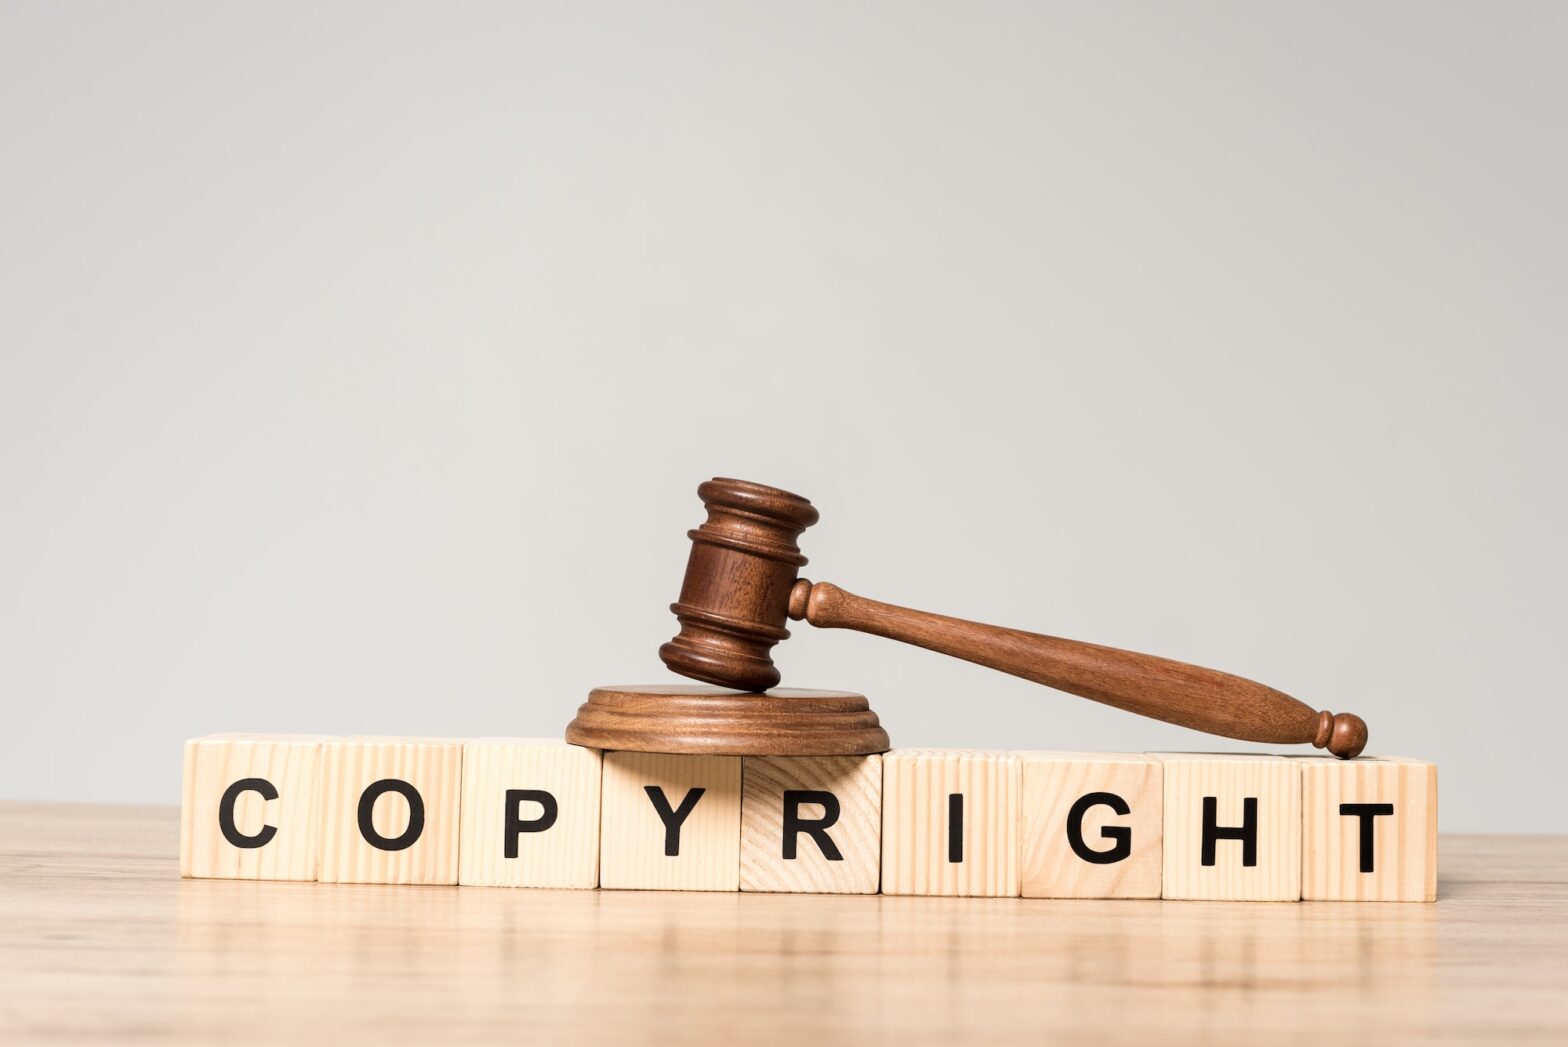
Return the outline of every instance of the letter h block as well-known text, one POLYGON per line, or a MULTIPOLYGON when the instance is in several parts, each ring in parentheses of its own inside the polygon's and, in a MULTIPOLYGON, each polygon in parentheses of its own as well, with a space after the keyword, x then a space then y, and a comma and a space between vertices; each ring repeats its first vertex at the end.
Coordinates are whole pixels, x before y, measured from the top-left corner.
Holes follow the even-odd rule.
POLYGON ((882 758, 878 755, 802 757, 744 757, 740 888, 744 891, 771 892, 875 894, 879 889, 881 833, 882 758))
POLYGON ((1301 899, 1302 778, 1299 760, 1274 756, 1159 753, 1163 766, 1164 820, 1162 898, 1171 899, 1266 901, 1297 901, 1301 899))
POLYGON ((322 747, 322 835, 320 876, 321 882, 447 885, 457 884, 463 743, 455 740, 423 738, 350 737, 332 740, 322 747))
POLYGON ((678 755, 634 752, 609 752, 604 754, 600 843, 600 886, 607 889, 651 889, 697 891, 736 891, 739 887, 741 819, 741 758, 730 756, 678 755))
POLYGON ((181 836, 181 874, 186 877, 309 881, 317 879, 320 800, 321 735, 217 734, 185 742, 181 836))

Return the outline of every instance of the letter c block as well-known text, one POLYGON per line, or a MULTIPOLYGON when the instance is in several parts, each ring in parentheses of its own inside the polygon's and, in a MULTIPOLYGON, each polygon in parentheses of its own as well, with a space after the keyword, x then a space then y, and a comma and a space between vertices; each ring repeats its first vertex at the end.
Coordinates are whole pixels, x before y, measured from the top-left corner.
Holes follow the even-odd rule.
POLYGON ((181 838, 181 876, 234 879, 313 880, 317 877, 320 793, 319 770, 324 737, 300 735, 220 734, 190 740, 185 743, 181 838))

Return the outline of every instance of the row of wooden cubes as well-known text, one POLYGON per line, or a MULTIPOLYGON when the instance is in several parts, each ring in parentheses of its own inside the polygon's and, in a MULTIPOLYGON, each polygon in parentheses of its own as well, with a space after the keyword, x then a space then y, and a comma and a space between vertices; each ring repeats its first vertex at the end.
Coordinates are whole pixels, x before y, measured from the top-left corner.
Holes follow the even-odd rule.
POLYGON ((552 740, 497 738, 470 740, 217 735, 186 743, 181 873, 195 877, 490 886, 983 896, 1261 900, 1433 900, 1436 882, 1436 766, 1397 757, 1332 758, 1202 754, 1109 754, 906 749, 879 756, 766 758, 602 752, 552 740))

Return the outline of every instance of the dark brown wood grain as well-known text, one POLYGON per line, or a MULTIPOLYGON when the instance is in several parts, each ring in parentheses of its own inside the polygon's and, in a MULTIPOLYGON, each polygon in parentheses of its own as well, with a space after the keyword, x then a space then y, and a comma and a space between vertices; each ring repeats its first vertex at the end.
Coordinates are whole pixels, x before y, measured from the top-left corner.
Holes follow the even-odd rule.
POLYGON ((846 691, 783 688, 763 694, 706 686, 645 685, 594 688, 565 733, 567 742, 603 749, 688 754, 772 756, 820 756, 861 755, 888 750, 890 739, 863 695, 846 691))
POLYGON ((905 642, 982 665, 1134 713, 1213 734, 1258 742, 1291 744, 1310 742, 1347 759, 1363 750, 1368 735, 1365 723, 1354 714, 1321 712, 1277 690, 1241 677, 1165 658, 917 611, 862 598, 829 583, 813 584, 803 578, 796 583, 789 616, 823 628, 847 628, 905 642))
POLYGON ((1217 735, 1276 744, 1312 744, 1347 759, 1365 747, 1368 727, 1357 715, 1319 711, 1283 693, 1241 677, 1164 658, 932 614, 867 600, 827 583, 813 584, 796 576, 806 561, 797 544, 800 533, 819 519, 816 508, 799 495, 744 481, 716 477, 698 488, 709 514, 706 522, 689 534, 694 543, 679 601, 671 606, 682 626, 678 635, 660 649, 661 659, 675 672, 713 684, 753 691, 774 687, 781 678, 771 659, 771 647, 789 636, 784 624, 790 617, 822 628, 848 628, 905 642, 980 664, 1135 713, 1217 735))

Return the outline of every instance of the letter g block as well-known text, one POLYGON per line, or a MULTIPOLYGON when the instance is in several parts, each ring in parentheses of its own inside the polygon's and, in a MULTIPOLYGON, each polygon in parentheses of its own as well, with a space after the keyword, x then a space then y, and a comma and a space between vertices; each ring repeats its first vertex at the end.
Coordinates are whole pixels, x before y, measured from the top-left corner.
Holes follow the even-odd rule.
POLYGON ((1022 768, 1021 805, 1022 896, 1048 898, 1160 898, 1163 848, 1162 763, 1145 755, 1110 753, 1030 752, 1020 754, 1022 768))

